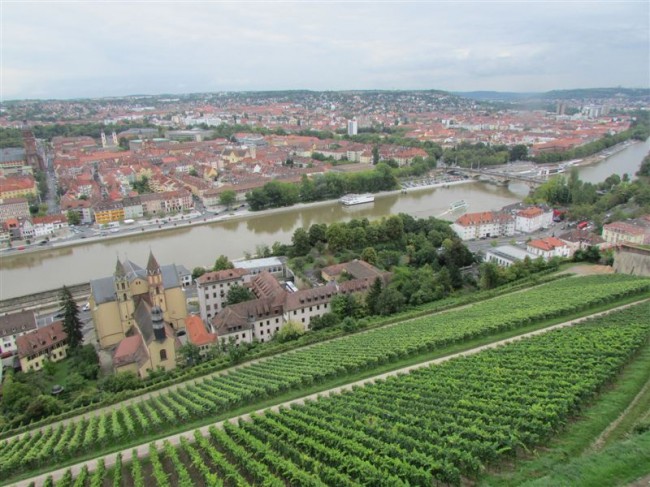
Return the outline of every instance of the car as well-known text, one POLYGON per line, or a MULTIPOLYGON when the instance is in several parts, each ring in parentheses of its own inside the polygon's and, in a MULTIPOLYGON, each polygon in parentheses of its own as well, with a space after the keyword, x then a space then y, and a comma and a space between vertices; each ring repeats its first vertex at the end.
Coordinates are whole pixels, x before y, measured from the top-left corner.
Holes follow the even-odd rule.
POLYGON ((90 306, 89 302, 87 302, 83 305, 82 310, 83 311, 88 311, 90 310, 90 306))
POLYGON ((60 319, 64 317, 64 313, 60 311, 53 315, 54 320, 55 319, 60 319))

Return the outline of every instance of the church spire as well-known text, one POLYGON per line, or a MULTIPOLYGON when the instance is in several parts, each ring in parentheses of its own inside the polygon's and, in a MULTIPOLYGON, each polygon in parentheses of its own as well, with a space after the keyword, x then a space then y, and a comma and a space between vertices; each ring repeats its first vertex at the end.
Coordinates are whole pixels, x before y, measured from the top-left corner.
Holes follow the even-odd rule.
POLYGON ((119 278, 123 278, 126 276, 126 272, 123 265, 119 259, 119 257, 118 256, 115 271, 114 275, 119 278))
POLYGON ((160 274, 160 267, 155 257, 154 256, 152 251, 150 249, 150 253, 147 266, 147 274, 150 275, 160 274))

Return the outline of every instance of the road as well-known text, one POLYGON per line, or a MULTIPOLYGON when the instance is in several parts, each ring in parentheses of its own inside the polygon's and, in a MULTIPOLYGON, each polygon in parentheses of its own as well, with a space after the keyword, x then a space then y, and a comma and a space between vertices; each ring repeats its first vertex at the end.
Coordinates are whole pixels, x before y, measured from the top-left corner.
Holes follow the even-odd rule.
MULTIPOLYGON (((370 384, 384 379, 445 362, 457 358, 476 354, 484 350, 493 349, 526 338, 542 334, 549 331, 571 326, 614 311, 621 310, 640 303, 650 301, 650 299, 646 299, 636 302, 616 307, 609 310, 592 314, 588 316, 554 325, 506 339, 501 340, 436 359, 392 371, 317 393, 245 414, 198 428, 200 433, 205 436, 212 425, 221 429, 226 422, 237 424, 240 420, 249 421, 252 415, 259 415, 269 411, 277 412, 282 408, 287 408, 294 404, 299 405, 306 402, 352 390, 353 388, 370 384)), ((79 474, 85 464, 91 472, 97 468, 98 459, 94 459, 21 481, 13 485, 20 487, 26 487, 33 483, 37 487, 43 485, 50 475, 56 483, 70 467, 74 478, 79 474)), ((140 458, 148 456, 150 442, 143 444, 104 456, 105 465, 108 469, 115 464, 117 456, 121 452, 123 463, 131 460, 134 448, 140 458)), ((175 446, 179 446, 181 437, 185 437, 188 441, 193 442, 193 430, 162 438, 154 442, 159 449, 165 439, 175 446)))

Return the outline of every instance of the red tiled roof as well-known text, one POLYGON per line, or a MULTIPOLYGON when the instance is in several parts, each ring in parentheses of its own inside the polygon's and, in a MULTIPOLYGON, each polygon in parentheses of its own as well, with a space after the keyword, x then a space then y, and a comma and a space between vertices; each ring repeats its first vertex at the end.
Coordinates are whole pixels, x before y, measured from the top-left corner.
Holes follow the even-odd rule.
POLYGON ((567 246, 566 244, 557 238, 553 237, 546 237, 548 238, 533 240, 528 243, 529 246, 545 251, 550 251, 557 247, 567 246))
POLYGON ((62 321, 56 321, 33 332, 16 338, 16 344, 20 358, 27 357, 38 354, 42 351, 54 346, 59 345, 67 341, 67 335, 64 330, 62 321))
POLYGON ((238 279, 249 273, 246 269, 226 269, 226 270, 207 272, 195 280, 200 284, 204 284, 214 282, 225 281, 227 280, 238 279))
POLYGON ((518 216, 526 218, 533 218, 541 215, 544 213, 542 209, 538 207, 532 207, 521 210, 517 213, 517 217, 518 216))
POLYGON ((185 324, 189 341, 193 344, 199 346, 215 343, 218 339, 217 334, 208 332, 201 318, 196 315, 190 315, 185 318, 185 324))
POLYGON ((124 338, 119 344, 113 355, 113 365, 117 367, 132 363, 138 362, 143 353, 144 347, 142 337, 138 332, 135 335, 124 338))

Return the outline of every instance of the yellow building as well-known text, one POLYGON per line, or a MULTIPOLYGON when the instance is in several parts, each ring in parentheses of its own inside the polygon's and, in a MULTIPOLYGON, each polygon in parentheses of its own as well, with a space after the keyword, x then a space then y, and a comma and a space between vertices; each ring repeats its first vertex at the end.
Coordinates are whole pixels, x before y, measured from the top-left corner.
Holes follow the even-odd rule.
POLYGON ((128 336, 133 336, 135 330, 138 326, 138 316, 144 316, 141 311, 138 315, 139 306, 143 300, 150 308, 158 307, 162 310, 163 318, 171 327, 174 334, 185 328, 184 322, 187 312, 185 295, 181 285, 180 270, 175 264, 160 266, 151 252, 146 269, 141 268, 129 260, 122 262, 118 259, 114 275, 91 281, 91 293, 89 302, 96 332, 101 348, 113 347, 128 336))
POLYGON ((95 219, 98 224, 107 224, 111 222, 118 222, 125 219, 123 203, 119 202, 101 203, 95 207, 94 210, 95 219))
POLYGON ((34 371, 42 369, 44 362, 47 360, 54 362, 64 359, 67 354, 68 344, 67 335, 64 330, 62 321, 59 321, 43 327, 33 332, 20 336, 16 337, 16 345, 21 366, 22 372, 34 371))
POLYGON ((37 184, 35 180, 32 176, 27 175, 25 176, 20 176, 0 177, 0 199, 4 199, 13 198, 35 196, 38 194, 37 184))
POLYGON ((141 300, 135 313, 137 326, 133 327, 131 336, 124 338, 119 344, 113 355, 113 365, 116 372, 123 372, 130 371, 141 377, 146 377, 150 372, 158 369, 171 370, 176 366, 176 351, 180 346, 180 341, 176 337, 173 329, 170 324, 164 321, 162 309, 158 306, 150 306, 147 301, 141 300))

